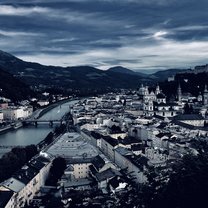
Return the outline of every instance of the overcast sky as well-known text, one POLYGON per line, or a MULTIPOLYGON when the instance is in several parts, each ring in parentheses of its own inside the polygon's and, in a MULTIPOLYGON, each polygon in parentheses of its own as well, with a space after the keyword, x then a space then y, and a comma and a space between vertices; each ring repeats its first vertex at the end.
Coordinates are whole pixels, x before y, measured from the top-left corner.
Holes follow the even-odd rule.
POLYGON ((208 63, 208 0, 55 0, 0 0, 0 49, 13 54, 22 59, 28 61, 38 62, 43 64, 52 65, 70 66, 75 65, 91 65, 102 69, 106 69, 111 66, 120 65, 136 70, 142 70, 163 69, 179 67, 186 68, 201 64, 208 63))

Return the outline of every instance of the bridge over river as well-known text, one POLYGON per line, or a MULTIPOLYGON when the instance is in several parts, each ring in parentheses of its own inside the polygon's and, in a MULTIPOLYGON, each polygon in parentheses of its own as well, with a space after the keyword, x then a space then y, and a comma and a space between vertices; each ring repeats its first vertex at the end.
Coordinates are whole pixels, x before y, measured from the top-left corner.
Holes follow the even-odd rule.
MULTIPOLYGON (((43 140, 47 135, 49 132, 53 130, 52 126, 48 126, 51 120, 54 124, 61 124, 59 123, 64 121, 62 119, 64 115, 70 111, 70 107, 75 104, 79 100, 73 100, 75 101, 70 101, 54 108, 49 111, 40 117, 36 118, 32 117, 28 118, 28 122, 30 122, 34 124, 35 121, 37 121, 37 127, 34 125, 29 125, 0 135, 0 145, 2 148, 0 147, 0 157, 5 153, 9 151, 12 148, 18 146, 24 146, 32 144, 37 144, 43 140)), ((38 112, 37 115, 39 115, 38 112)))
POLYGON ((25 125, 32 124, 36 126, 39 124, 49 124, 49 126, 53 126, 53 124, 61 124, 63 121, 63 119, 56 119, 52 120, 44 119, 27 119, 22 122, 24 126, 25 125))

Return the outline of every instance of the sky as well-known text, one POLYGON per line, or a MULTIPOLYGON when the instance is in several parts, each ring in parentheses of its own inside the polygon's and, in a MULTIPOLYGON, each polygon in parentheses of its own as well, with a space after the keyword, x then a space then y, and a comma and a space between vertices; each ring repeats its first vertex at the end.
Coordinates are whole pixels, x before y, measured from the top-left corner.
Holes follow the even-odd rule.
POLYGON ((88 65, 96 67, 104 70, 110 67, 120 65, 135 70, 146 71, 174 68, 188 68, 208 63, 208 0, 55 0, 0 0, 0 50, 8 52, 26 61, 36 62, 47 65, 65 66, 88 65))

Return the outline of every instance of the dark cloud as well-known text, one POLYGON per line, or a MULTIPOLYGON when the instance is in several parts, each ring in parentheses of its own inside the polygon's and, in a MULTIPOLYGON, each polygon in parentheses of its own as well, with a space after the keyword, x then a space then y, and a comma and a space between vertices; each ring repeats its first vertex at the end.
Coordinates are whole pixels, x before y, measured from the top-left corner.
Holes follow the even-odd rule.
POLYGON ((188 67, 206 63, 206 59, 208 54, 208 42, 207 38, 208 26, 207 20, 208 18, 208 2, 204 0, 129 0, 63 0, 59 1, 51 0, 32 0, 28 1, 2 0, 0 4, 0 49, 10 52, 17 56, 26 60, 39 62, 44 64, 67 65, 77 65, 88 64, 105 69, 114 65, 122 65, 135 69, 144 69, 149 70, 156 68, 188 67))

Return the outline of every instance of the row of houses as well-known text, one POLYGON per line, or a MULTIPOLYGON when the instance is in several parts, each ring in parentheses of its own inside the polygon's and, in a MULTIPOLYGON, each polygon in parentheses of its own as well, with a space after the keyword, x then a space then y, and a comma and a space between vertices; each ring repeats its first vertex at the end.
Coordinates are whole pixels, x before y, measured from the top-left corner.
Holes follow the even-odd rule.
POLYGON ((47 177, 49 173, 49 171, 51 164, 51 159, 43 157, 44 156, 39 156, 34 158, 30 161, 18 171, 10 178, 0 184, 0 207, 3 208, 20 208, 30 204, 31 200, 39 193, 40 189, 45 183, 47 177))
POLYGON ((75 132, 65 133, 65 134, 49 148, 47 149, 46 153, 51 156, 56 157, 60 156, 66 159, 67 167, 64 174, 59 182, 59 185, 64 188, 64 192, 70 191, 71 189, 80 190, 87 190, 92 189, 92 187, 102 190, 105 193, 111 179, 115 179, 121 180, 122 174, 119 172, 120 168, 104 154, 101 152, 97 146, 93 145, 91 141, 82 134, 75 132))
POLYGON ((24 106, 18 107, 10 106, 10 107, 2 109, 1 108, 0 115, 0 121, 15 121, 17 120, 26 118, 30 116, 31 114, 32 116, 33 111, 33 107, 31 106, 24 106))

